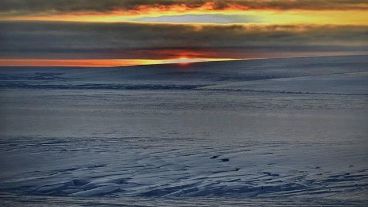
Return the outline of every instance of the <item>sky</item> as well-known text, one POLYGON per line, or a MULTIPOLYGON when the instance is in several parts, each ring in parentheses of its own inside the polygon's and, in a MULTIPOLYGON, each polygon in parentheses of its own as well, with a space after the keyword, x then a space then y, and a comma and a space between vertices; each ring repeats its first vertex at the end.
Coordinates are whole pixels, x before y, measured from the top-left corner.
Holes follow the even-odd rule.
POLYGON ((366 54, 368 50, 368 0, 227 0, 91 0, 0 0, 0 66, 74 66, 101 67, 175 63, 183 64, 193 62, 259 58, 355 54, 366 54))

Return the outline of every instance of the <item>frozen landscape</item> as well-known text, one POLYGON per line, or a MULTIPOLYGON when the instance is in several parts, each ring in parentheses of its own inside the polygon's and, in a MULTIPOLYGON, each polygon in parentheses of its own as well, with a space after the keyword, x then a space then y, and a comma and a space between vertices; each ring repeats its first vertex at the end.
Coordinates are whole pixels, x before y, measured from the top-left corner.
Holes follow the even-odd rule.
POLYGON ((176 64, 111 68, 0 68, 0 206, 7 206, 169 206, 368 206, 368 56, 340 56, 334 57, 287 58, 184 64, 176 64))

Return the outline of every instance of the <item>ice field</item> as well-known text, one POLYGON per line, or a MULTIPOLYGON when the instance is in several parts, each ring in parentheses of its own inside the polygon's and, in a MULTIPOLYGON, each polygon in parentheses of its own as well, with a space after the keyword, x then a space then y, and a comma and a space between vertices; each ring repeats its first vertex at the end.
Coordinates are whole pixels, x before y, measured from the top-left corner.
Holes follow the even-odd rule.
POLYGON ((0 68, 0 205, 6 206, 251 206, 368 206, 368 56, 338 56, 331 57, 287 58, 184 64, 176 64, 114 68, 0 68))

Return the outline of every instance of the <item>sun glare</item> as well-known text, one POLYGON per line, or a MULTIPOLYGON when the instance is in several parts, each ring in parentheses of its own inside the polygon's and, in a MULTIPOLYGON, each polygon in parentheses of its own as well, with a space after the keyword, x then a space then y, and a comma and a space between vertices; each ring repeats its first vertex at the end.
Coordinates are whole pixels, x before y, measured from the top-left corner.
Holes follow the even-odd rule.
POLYGON ((190 59, 184 56, 180 57, 178 59, 178 64, 182 65, 186 65, 190 63, 192 61, 190 59))

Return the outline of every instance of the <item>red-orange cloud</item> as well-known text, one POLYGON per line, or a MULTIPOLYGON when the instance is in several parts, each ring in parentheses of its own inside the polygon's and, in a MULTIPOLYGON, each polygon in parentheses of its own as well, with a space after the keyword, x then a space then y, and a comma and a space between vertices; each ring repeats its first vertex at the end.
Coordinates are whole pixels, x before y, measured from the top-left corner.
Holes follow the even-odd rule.
POLYGON ((6 12, 9 11, 15 12, 15 11, 35 13, 36 12, 76 12, 80 11, 99 12, 121 11, 142 12, 152 9, 157 10, 170 10, 183 11, 196 9, 201 10, 220 10, 233 9, 237 10, 260 9, 283 10, 288 10, 292 9, 303 10, 363 10, 368 9, 368 2, 365 0, 256 0, 258 1, 250 0, 166 0, 158 0, 154 1, 150 0, 111 0, 107 1, 95 0, 54 1, 46 0, 2 0, 0 3, 0 11, 6 12))

